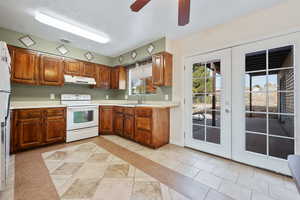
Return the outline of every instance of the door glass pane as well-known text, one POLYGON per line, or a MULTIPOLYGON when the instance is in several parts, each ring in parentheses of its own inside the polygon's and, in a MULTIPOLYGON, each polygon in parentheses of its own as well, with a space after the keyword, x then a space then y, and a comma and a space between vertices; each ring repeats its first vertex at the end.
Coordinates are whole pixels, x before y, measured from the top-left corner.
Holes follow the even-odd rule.
POLYGON ((282 92, 272 91, 274 92, 269 92, 269 109, 268 107, 269 112, 280 113, 294 113, 294 93, 292 92, 282 92))
POLYGON ((206 115, 206 125, 216 127, 220 127, 221 119, 220 112, 218 111, 207 111, 205 117, 206 115))
POLYGON ((266 91, 267 87, 266 89, 267 81, 267 77, 266 72, 262 72, 258 73, 254 73, 246 74, 245 77, 245 82, 246 86, 245 90, 247 91, 254 92, 261 92, 266 91))
POLYGON ((262 154, 267 154, 267 137, 266 135, 262 135, 250 133, 246 133, 246 150, 249 151, 262 154))
POLYGON ((294 58, 293 51, 293 46, 290 45, 290 46, 283 47, 272 49, 269 50, 269 69, 279 68, 288 67, 293 67, 294 58))
POLYGON ((266 101, 267 99, 267 93, 263 92, 257 92, 250 93, 252 92, 247 92, 245 95, 245 99, 246 111, 264 112, 268 111, 267 110, 267 105, 266 101))
POLYGON ((220 93, 216 93, 214 94, 207 94, 206 97, 206 106, 207 110, 220 110, 220 102, 221 100, 220 93))
POLYGON ((293 91, 294 89, 294 71, 293 69, 289 69, 287 70, 279 70, 271 71, 269 72, 268 81, 269 90, 272 91, 293 91))
POLYGON ((276 115, 270 114, 269 117, 269 135, 275 135, 287 137, 294 137, 294 116, 284 115, 276 115))
POLYGON ((275 137, 270 136, 269 139, 269 152, 270 156, 272 156, 280 158, 287 159, 287 156, 293 154, 294 154, 294 140, 292 139, 281 138, 275 137))
POLYGON ((294 109, 294 46, 286 46, 277 48, 246 54, 245 78, 246 132, 246 150, 271 156, 286 159, 288 154, 294 152, 294 120, 295 116, 294 109), (268 143, 269 149, 267 152, 267 144, 268 143))
POLYGON ((193 138, 195 139, 204 141, 205 139, 205 126, 195 125, 194 123, 193 128, 193 138))
POLYGON ((74 119, 73 117, 73 123, 81 123, 92 122, 93 120, 93 111, 77 111, 79 112, 74 112, 73 115, 74 119))
POLYGON ((267 123, 266 114, 250 113, 246 113, 246 131, 256 132, 261 133, 267 133, 267 123))
POLYGON ((193 117, 192 115, 193 123, 193 138, 195 139, 213 143, 220 144, 220 127, 221 123, 220 100, 220 94, 222 86, 221 65, 221 61, 209 61, 211 62, 197 64, 193 65, 193 117))
POLYGON ((206 141, 209 142, 217 144, 220 144, 220 130, 219 128, 207 127, 206 128, 206 141))
POLYGON ((198 64, 194 64, 193 67, 193 77, 196 78, 205 78, 205 63, 200 63, 198 64))
POLYGON ((266 57, 267 51, 257 51, 259 52, 255 52, 246 54, 246 69, 244 69, 248 72, 251 71, 255 71, 266 70, 266 57))

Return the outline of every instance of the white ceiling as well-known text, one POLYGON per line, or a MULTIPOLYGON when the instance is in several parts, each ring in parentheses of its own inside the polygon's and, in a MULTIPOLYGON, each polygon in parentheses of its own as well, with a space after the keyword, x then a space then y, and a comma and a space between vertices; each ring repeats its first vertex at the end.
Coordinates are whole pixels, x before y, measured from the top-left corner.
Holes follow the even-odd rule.
POLYGON ((182 27, 177 26, 178 0, 153 0, 138 13, 131 12, 129 8, 133 0, 2 0, 0 3, 0 26, 24 33, 39 36, 46 39, 57 41, 62 38, 70 40, 73 46, 85 49, 109 56, 115 56, 134 48, 165 36, 173 39, 181 37, 187 34, 201 30, 215 25, 224 23, 232 19, 249 13, 259 9, 269 7, 277 3, 286 0, 191 0, 191 19, 189 25, 182 27), (75 21, 78 23, 106 33, 110 36, 111 42, 107 44, 100 44, 56 29, 42 24, 36 21, 33 16, 36 10, 40 10, 54 13, 75 21))

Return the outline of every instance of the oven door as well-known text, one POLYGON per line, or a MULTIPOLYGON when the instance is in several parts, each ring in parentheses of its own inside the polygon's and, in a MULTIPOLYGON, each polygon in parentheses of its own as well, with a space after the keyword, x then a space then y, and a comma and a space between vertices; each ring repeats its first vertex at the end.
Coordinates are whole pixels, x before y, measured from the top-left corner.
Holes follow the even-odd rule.
POLYGON ((98 106, 86 106, 82 107, 68 107, 67 110, 67 131, 80 129, 94 127, 98 126, 98 117, 99 115, 98 106))

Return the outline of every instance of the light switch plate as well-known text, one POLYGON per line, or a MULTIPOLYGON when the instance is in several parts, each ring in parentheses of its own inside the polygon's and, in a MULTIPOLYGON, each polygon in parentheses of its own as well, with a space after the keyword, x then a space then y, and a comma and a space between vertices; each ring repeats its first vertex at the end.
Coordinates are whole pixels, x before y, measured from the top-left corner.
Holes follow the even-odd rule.
POLYGON ((128 100, 128 95, 125 95, 125 100, 128 100))
POLYGON ((167 93, 165 96, 165 100, 168 101, 169 99, 169 95, 167 93))
POLYGON ((110 99, 109 98, 109 95, 106 95, 106 100, 110 99))

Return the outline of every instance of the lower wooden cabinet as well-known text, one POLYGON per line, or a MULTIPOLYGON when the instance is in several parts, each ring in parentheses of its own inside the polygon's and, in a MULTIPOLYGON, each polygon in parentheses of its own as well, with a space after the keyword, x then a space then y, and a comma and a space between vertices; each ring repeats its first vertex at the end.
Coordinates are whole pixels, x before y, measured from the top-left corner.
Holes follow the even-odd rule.
POLYGON ((20 151, 45 145, 53 143, 61 142, 65 142, 66 132, 66 119, 65 108, 46 108, 44 109, 28 109, 14 110, 12 120, 11 145, 11 151, 14 153, 20 151))
POLYGON ((169 108, 138 107, 134 108, 130 107, 123 107, 115 106, 117 107, 107 106, 100 106, 100 134, 115 134, 135 141, 143 145, 153 148, 157 148, 161 146, 169 143, 169 108))
POLYGON ((99 130, 100 134, 113 134, 114 132, 114 121, 113 117, 114 115, 114 111, 113 106, 100 106, 99 109, 99 127, 100 125, 99 130))

